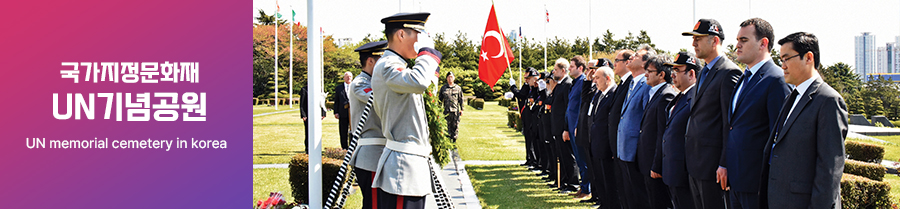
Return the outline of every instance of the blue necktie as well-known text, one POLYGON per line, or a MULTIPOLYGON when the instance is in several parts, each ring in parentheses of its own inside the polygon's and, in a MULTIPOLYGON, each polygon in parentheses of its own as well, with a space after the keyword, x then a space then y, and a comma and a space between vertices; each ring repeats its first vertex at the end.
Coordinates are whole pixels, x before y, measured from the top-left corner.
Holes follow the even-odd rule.
POLYGON ((701 77, 699 79, 698 89, 703 86, 704 81, 709 71, 709 70, 708 66, 706 66, 702 69, 701 73, 701 77))

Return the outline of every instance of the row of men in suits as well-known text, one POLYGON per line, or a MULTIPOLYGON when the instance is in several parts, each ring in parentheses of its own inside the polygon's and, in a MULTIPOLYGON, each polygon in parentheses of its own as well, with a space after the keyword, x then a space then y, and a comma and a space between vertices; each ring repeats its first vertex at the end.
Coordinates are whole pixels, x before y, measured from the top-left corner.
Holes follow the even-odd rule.
POLYGON ((772 26, 763 19, 753 18, 741 23, 737 35, 736 60, 748 66, 742 70, 722 52, 723 31, 717 20, 701 19, 685 36, 691 36, 695 54, 681 51, 674 60, 667 55, 657 55, 652 47, 644 45, 635 50, 619 50, 614 61, 598 60, 596 66, 609 63, 596 70, 590 70, 579 55, 569 61, 561 59, 555 63, 552 77, 546 78, 546 85, 537 81, 536 73, 529 73, 529 81, 517 93, 522 105, 526 142, 532 145, 527 151, 527 164, 545 172, 548 180, 559 180, 554 186, 565 192, 580 186, 579 194, 592 194, 592 198, 585 201, 598 203, 602 208, 840 208, 839 182, 845 157, 843 143, 847 130, 847 108, 840 95, 821 79, 816 69, 820 67, 818 39, 810 33, 797 32, 779 40, 782 66, 776 65, 769 56, 775 42, 772 26), (560 162, 560 176, 554 176, 556 160, 560 162), (611 82, 615 76, 621 77, 621 84, 611 82))

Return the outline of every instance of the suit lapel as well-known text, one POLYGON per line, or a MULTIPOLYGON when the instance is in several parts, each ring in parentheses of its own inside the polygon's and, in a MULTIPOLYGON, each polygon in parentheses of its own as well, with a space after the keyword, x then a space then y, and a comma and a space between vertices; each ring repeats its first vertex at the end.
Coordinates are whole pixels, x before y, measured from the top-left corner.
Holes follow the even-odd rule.
MULTIPOLYGON (((693 97, 697 99, 698 100, 705 93, 708 86, 712 85, 712 81, 715 76, 718 72, 720 67, 724 62, 725 57, 723 56, 717 61, 716 62, 714 66, 710 68, 708 73, 707 74, 703 79, 703 83, 704 85, 700 87, 693 97)), ((691 106, 693 109, 693 106, 697 104, 692 102, 691 106)))
MULTIPOLYGON (((778 137, 775 141, 776 145, 783 139, 786 134, 790 129, 792 125, 796 120, 798 116, 809 102, 810 102, 817 91, 822 82, 821 78, 817 78, 817 79, 813 81, 807 90, 808 93, 803 93, 799 95, 800 99, 795 107, 788 117, 778 137)), ((792 101, 784 101, 787 102, 794 102, 792 101)), ((787 110, 790 111, 790 109, 787 110)))
MULTIPOLYGON (((771 60, 766 62, 762 63, 763 64, 755 74, 753 74, 748 84, 748 86, 742 87, 740 97, 737 102, 734 108, 735 108, 736 111, 738 107, 740 107, 745 97, 744 95, 752 91, 753 88, 755 88, 764 75, 768 75, 768 70, 767 65, 771 64, 771 60)), ((737 92, 737 89, 735 89, 735 92, 737 92)))
POLYGON ((637 84, 634 88, 633 91, 626 100, 627 101, 624 105, 624 109, 622 110, 623 114, 628 108, 630 103, 634 102, 634 100, 642 91, 641 92, 644 83, 645 85, 645 81, 643 78, 639 80, 638 79, 637 84))
POLYGON ((689 90, 679 98, 675 98, 678 100, 672 100, 677 102, 672 103, 675 105, 675 106, 667 118, 667 126, 672 120, 673 116, 681 112, 682 111, 691 104, 691 101, 693 97, 691 94, 692 94, 694 90, 693 88, 689 90))

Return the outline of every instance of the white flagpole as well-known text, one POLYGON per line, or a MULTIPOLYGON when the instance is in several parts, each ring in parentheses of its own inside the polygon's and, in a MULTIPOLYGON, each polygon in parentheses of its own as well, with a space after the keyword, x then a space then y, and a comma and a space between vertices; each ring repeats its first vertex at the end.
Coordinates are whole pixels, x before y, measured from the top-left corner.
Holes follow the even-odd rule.
POLYGON ((293 92, 292 94, 293 86, 293 75, 292 71, 293 67, 292 60, 293 62, 293 51, 292 53, 293 45, 292 46, 293 38, 293 34, 292 29, 294 25, 294 11, 291 4, 290 10, 291 8, 292 17, 290 27, 290 49, 289 76, 290 79, 288 89, 289 87, 289 109, 293 109, 292 102, 292 98, 293 92))
POLYGON ((308 10, 307 45, 308 70, 307 83, 309 89, 307 97, 310 101, 306 104, 309 111, 307 120, 310 125, 310 137, 308 163, 309 185, 308 189, 309 199, 309 207, 314 209, 323 208, 322 195, 322 166, 321 121, 322 117, 320 109, 322 86, 318 78, 322 75, 321 66, 321 34, 316 30, 319 26, 315 22, 314 0, 307 0, 308 10))
POLYGON ((546 32, 547 24, 549 20, 548 19, 549 13, 547 9, 546 10, 546 5, 544 5, 545 7, 545 16, 546 14, 545 21, 544 30, 545 34, 544 51, 544 72, 548 71, 547 70, 547 46, 548 36, 546 32))
POLYGON ((520 25, 520 29, 518 32, 519 37, 517 40, 518 49, 519 53, 518 57, 519 59, 519 75, 520 73, 519 82, 521 86, 522 80, 522 70, 523 72, 522 63, 522 59, 523 59, 521 54, 522 52, 522 43, 521 43, 524 36, 521 35, 521 27, 520 25))
POLYGON ((279 59, 278 52, 278 16, 280 12, 276 1, 276 7, 277 7, 275 15, 275 70, 274 74, 275 78, 275 90, 274 94, 275 102, 275 110, 278 110, 278 57, 279 59))
POLYGON ((589 57, 589 61, 594 59, 592 57, 593 53, 591 40, 592 36, 592 0, 588 0, 589 2, 589 35, 587 39, 587 42, 589 46, 589 53, 588 51, 589 57))

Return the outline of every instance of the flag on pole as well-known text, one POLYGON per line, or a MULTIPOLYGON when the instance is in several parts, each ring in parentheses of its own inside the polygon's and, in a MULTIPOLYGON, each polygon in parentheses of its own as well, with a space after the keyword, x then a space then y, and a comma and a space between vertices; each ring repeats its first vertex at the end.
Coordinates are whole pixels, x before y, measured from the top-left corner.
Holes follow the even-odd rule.
MULTIPOLYGON (((280 5, 279 5, 277 0, 276 1, 276 18, 280 18, 281 18, 280 9, 280 5)), ((277 19, 276 20, 277 23, 277 19)))
POLYGON ((296 12, 292 9, 291 8, 292 18, 292 22, 296 22, 295 18, 296 14, 296 12))
POLYGON ((522 38, 523 37, 522 32, 521 25, 519 28, 518 34, 518 38, 522 38))
POLYGON ((545 7, 546 21, 547 22, 549 23, 549 12, 545 7))
POLYGON ((492 88, 496 83, 500 79, 514 57, 505 35, 504 36, 498 24, 493 4, 492 5, 483 37, 479 65, 479 78, 486 83, 492 88))

